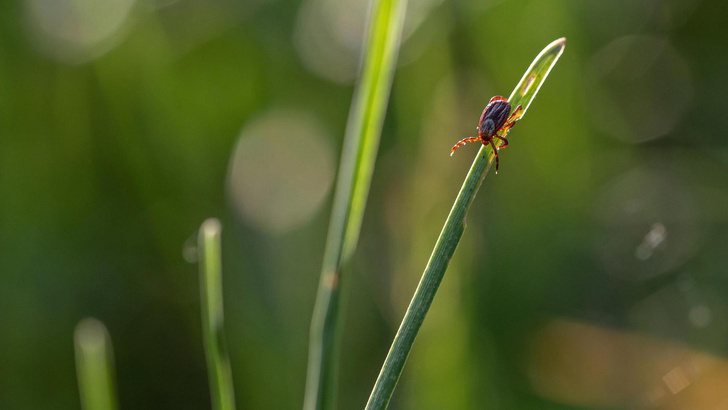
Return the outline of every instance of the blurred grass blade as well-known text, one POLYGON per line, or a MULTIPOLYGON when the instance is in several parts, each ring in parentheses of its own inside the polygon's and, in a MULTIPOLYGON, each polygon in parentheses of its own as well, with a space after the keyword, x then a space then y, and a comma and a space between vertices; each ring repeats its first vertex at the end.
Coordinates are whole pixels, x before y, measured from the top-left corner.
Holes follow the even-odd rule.
MULTIPOLYGON (((389 401, 400 376, 417 334, 423 322, 453 254, 459 242, 465 227, 465 217, 479 187, 493 160, 494 154, 490 146, 482 146, 467 175, 443 228, 420 281, 381 370, 366 407, 367 410, 384 409, 388 406, 389 401)), ((510 96, 509 101, 513 107, 522 105, 525 112, 563 51, 567 39, 563 38, 551 43, 538 55, 510 96)))
POLYGON ((75 355, 77 375, 82 410, 114 410, 118 408, 114 378, 113 352, 110 337, 103 323, 95 319, 89 318, 83 320, 77 325, 74 333, 75 355))
POLYGON ((221 225, 217 219, 209 219, 203 222, 199 231, 198 244, 200 267, 200 280, 204 346, 206 355, 212 405, 212 410, 235 410, 235 402, 231 370, 225 342, 222 285, 221 258, 221 225))
POLYGON ((342 282, 342 271, 355 249, 361 225, 392 81, 395 68, 406 5, 406 0, 373 0, 361 69, 348 120, 318 292, 311 325, 308 366, 304 408, 308 410, 334 408, 337 379, 340 324, 340 305, 342 282))

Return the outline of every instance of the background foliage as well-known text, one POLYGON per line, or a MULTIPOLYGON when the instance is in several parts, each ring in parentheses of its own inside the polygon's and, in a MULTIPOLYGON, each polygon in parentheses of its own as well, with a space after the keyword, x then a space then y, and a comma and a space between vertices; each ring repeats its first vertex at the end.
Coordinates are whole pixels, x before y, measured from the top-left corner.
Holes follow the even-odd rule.
MULTIPOLYGON (((728 397, 728 308, 723 296, 728 290, 728 153, 724 96, 728 92, 725 6, 718 0, 460 1, 411 1, 359 247, 354 257, 344 339, 339 400, 342 409, 363 407, 393 335, 477 146, 463 148, 451 159, 449 149, 457 140, 473 133, 480 112, 492 95, 508 93, 536 54, 548 41, 567 36, 569 47, 502 155, 500 172, 486 180, 468 218, 468 227, 394 395, 392 409, 558 409, 608 407, 715 408, 728 397)), ((308 331, 329 217, 332 184, 351 98, 366 10, 364 1, 112 0, 101 7, 91 0, 13 0, 0 3, 0 404, 3 409, 74 409, 79 407, 73 356, 73 331, 79 320, 92 315, 105 323, 114 344, 120 409, 197 409, 210 407, 202 342, 197 268, 194 264, 196 229, 210 215, 222 219, 227 336, 238 408, 300 409, 303 397, 308 331)))

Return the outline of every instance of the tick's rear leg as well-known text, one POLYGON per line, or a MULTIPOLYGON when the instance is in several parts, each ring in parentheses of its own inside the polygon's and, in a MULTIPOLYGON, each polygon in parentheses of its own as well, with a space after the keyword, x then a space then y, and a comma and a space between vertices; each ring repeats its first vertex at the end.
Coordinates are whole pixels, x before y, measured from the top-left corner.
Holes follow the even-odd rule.
POLYGON ((494 157, 495 155, 496 167, 495 171, 497 175, 497 173, 499 168, 499 161, 498 150, 495 145, 492 138, 489 142, 493 149, 494 157))
POLYGON ((517 120, 520 119, 520 115, 517 119, 510 122, 506 122, 506 124, 492 137, 502 140, 505 144, 500 148, 504 148, 508 146, 508 141, 505 137, 508 133, 510 129, 514 126, 517 120))
POLYGON ((503 141, 503 145, 498 149, 503 149, 507 147, 509 143, 507 139, 505 137, 497 136, 499 135, 495 135, 492 137, 497 138, 503 141))

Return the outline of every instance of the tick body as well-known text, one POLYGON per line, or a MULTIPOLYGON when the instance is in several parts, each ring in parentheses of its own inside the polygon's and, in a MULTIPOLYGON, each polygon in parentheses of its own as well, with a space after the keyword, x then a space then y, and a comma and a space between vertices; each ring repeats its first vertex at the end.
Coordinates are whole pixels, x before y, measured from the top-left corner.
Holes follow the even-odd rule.
POLYGON ((451 155, 461 146, 469 142, 479 141, 484 145, 490 144, 493 149, 496 161, 496 174, 499 166, 498 149, 507 147, 508 141, 505 137, 508 132, 522 116, 522 106, 517 106, 511 114, 511 106, 507 99, 501 96, 494 96, 482 112, 478 127, 478 137, 472 137, 466 138, 458 142, 451 150, 451 155), (497 138, 503 142, 503 146, 497 147, 493 140, 497 138))

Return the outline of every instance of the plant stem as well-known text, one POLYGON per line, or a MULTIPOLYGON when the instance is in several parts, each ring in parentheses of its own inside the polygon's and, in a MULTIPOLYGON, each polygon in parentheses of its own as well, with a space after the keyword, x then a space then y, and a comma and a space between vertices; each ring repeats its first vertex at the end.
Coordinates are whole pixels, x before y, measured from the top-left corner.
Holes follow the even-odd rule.
POLYGON ((114 378, 113 352, 110 338, 104 324, 95 319, 88 318, 81 321, 76 327, 74 334, 75 353, 78 383, 82 410, 117 410, 116 392, 114 378))
MULTIPOLYGON (((449 214, 417 288, 395 337, 366 406, 366 410, 381 410, 387 407, 418 332, 430 307, 465 228, 467 212, 494 158, 494 152, 490 146, 482 146, 468 173, 449 214)), ((524 114, 553 66, 561 55, 565 46, 565 39, 563 38, 551 43, 537 56, 509 98, 512 107, 522 106, 524 114)))
POLYGON ((203 333, 203 338, 207 362, 212 408, 216 410, 235 410, 235 402, 231 370, 225 342, 222 285, 221 260, 221 246, 220 242, 221 226, 217 219, 209 219, 203 222, 199 231, 198 246, 200 269, 200 279, 203 333))
POLYGON ((361 225, 392 81, 394 74, 406 4, 406 0, 373 0, 361 69, 348 120, 318 292, 311 325, 306 389, 303 409, 310 410, 331 409, 335 407, 341 326, 341 298, 344 282, 342 273, 356 247, 361 225))

